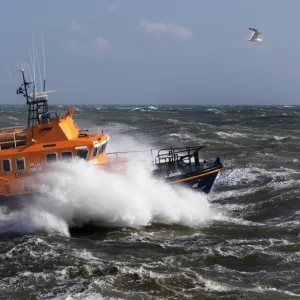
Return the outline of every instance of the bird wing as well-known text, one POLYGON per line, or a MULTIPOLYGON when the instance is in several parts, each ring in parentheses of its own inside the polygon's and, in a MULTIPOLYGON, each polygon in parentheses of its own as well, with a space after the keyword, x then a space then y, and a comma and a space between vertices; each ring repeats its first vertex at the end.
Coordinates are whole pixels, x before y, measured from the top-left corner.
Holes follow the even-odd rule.
POLYGON ((257 39, 261 33, 256 29, 252 28, 249 28, 249 31, 250 29, 253 33, 251 37, 251 39, 257 39))

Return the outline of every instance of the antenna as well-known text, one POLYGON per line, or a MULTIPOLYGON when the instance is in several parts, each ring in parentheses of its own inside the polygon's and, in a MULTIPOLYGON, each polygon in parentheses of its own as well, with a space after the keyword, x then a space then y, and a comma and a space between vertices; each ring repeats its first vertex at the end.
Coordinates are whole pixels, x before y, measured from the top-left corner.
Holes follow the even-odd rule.
MULTIPOLYGON (((32 70, 33 72, 33 59, 32 58, 30 49, 28 48, 29 55, 31 63, 32 70)), ((33 81, 32 78, 31 81, 33 81)))
POLYGON ((34 36, 34 31, 33 33, 33 85, 34 83, 33 90, 33 96, 35 99, 35 95, 34 97, 35 93, 35 51, 34 36))
POLYGON ((12 75, 10 71, 8 66, 6 66, 6 68, 10 76, 11 78, 12 76, 12 75))
POLYGON ((46 75, 45 62, 45 54, 44 47, 43 32, 41 28, 41 38, 42 42, 43 58, 43 62, 44 74, 43 87, 43 91, 46 91, 46 81, 45 77, 46 79, 45 73, 46 75))
POLYGON ((35 52, 37 59, 39 74, 40 80, 41 90, 42 92, 42 80, 40 68, 39 59, 38 54, 36 49, 35 47, 35 52))

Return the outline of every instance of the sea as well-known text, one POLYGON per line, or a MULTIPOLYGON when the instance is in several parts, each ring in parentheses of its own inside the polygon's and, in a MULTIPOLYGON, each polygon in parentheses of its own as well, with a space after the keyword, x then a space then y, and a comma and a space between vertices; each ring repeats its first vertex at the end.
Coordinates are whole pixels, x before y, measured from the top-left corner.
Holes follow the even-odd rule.
MULTIPOLYGON (((107 148, 108 153, 139 151, 131 153, 122 153, 131 160, 125 173, 109 173, 82 161, 66 164, 58 163, 54 169, 42 175, 40 184, 43 193, 36 201, 17 212, 8 212, 3 207, 0 211, 0 299, 62 299, 66 300, 123 299, 211 299, 300 299, 300 106, 186 106, 134 105, 128 106, 76 105, 74 119, 80 128, 92 132, 108 131, 110 138, 107 148), (180 186, 172 186, 152 176, 153 165, 152 160, 159 148, 188 146, 205 145, 200 154, 201 159, 214 160, 219 156, 224 166, 208 196, 180 186)), ((27 108, 23 106, 0 106, 0 127, 20 126, 27 123, 27 108)), ((68 107, 61 105, 49 107, 51 111, 62 112, 68 107)))

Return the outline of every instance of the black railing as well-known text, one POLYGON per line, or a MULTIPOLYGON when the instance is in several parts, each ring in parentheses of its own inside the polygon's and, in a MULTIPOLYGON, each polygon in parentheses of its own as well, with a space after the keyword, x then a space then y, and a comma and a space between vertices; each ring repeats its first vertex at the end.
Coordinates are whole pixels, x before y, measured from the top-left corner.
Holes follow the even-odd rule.
POLYGON ((199 145, 201 146, 197 146, 174 148, 172 147, 164 149, 159 149, 158 154, 155 158, 155 164, 159 166, 167 163, 170 164, 176 164, 178 165, 183 164, 187 164, 191 165, 192 161, 192 158, 194 158, 195 165, 199 165, 199 151, 205 147, 207 147, 203 145, 199 145))
POLYGON ((164 149, 153 149, 143 150, 127 151, 123 151, 107 153, 107 155, 113 155, 117 157, 120 155, 129 154, 150 152, 152 159, 154 165, 160 166, 168 164, 171 165, 175 165, 179 166, 183 164, 187 164, 191 165, 192 161, 192 158, 194 158, 195 165, 199 165, 199 151, 207 146, 202 145, 197 146, 191 146, 175 148, 172 147, 164 149), (153 161, 153 151, 158 151, 156 156, 153 161))

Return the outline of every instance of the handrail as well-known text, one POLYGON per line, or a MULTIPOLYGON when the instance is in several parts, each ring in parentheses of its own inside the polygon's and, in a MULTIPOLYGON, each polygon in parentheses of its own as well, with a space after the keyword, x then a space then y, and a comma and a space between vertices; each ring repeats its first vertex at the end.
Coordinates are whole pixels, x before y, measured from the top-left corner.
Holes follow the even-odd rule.
MULTIPOLYGON (((3 144, 11 143, 13 141, 7 141, 3 142, 0 142, 0 145, 3 144)), ((19 142, 26 141, 26 139, 21 139, 23 140, 14 140, 14 142, 19 142)))
POLYGON ((122 151, 112 152, 106 153, 107 155, 116 154, 122 154, 127 153, 125 154, 130 153, 139 153, 150 152, 154 150, 160 150, 158 149, 149 149, 147 150, 140 150, 126 151, 122 151))
POLYGON ((25 133, 23 132, 10 132, 6 133, 0 133, 0 136, 13 135, 20 134, 21 133, 25 133))
POLYGON ((174 148, 172 147, 164 149, 160 149, 158 152, 157 156, 155 158, 155 164, 159 166, 166 163, 174 165, 177 164, 188 163, 183 161, 185 160, 183 159, 189 159, 188 164, 191 165, 191 160, 193 156, 195 160, 195 164, 198 165, 199 163, 199 156, 198 152, 202 149, 206 147, 205 145, 199 145, 197 146, 190 146, 174 148))
POLYGON ((118 154, 123 154, 138 153, 142 153, 151 152, 152 163, 154 164, 153 155, 153 151, 156 150, 160 150, 158 149, 150 149, 146 150, 138 150, 128 151, 124 151, 114 152, 106 153, 106 155, 116 155, 114 156, 118 157, 118 154))
MULTIPOLYGON (((165 160, 163 161, 166 162, 166 159, 169 158, 171 162, 176 163, 174 162, 179 162, 180 158, 187 158, 191 159, 192 156, 195 156, 195 153, 206 147, 205 145, 200 145, 196 146, 192 146, 178 147, 176 148, 172 147, 161 149, 163 148, 151 149, 144 150, 124 151, 105 153, 108 155, 114 155, 118 158, 118 154, 122 154, 139 153, 151 152, 151 155, 153 164, 158 165, 161 163, 161 160, 165 160), (155 158, 154 160, 153 158, 153 151, 157 151, 158 149, 158 153, 155 158), (189 153, 186 155, 179 155, 179 153, 183 154, 184 153, 189 153), (160 153, 162 152, 169 152, 167 153, 160 153)), ((196 154, 196 158, 198 161, 198 157, 196 154)))
POLYGON ((13 136, 13 140, 7 141, 3 141, 1 142, 0 140, 0 151, 1 149, 1 145, 13 143, 12 142, 14 143, 14 146, 16 149, 18 141, 19 142, 23 142, 26 141, 26 137, 23 139, 16 140, 18 139, 16 139, 16 135, 21 133, 23 132, 13 132, 9 133, 4 133, 0 134, 0 138, 2 136, 6 136, 11 135, 13 136))

